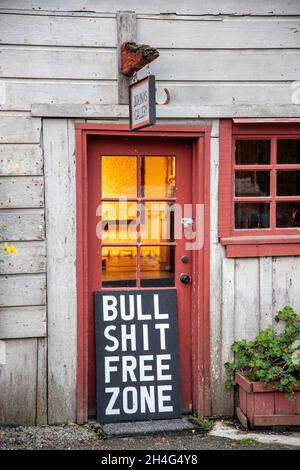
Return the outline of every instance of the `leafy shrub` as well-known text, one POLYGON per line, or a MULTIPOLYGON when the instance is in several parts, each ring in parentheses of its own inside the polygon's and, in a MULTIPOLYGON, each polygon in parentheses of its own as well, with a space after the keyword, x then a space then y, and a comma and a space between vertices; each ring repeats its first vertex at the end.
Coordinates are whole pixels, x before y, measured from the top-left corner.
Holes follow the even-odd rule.
POLYGON ((231 388, 235 385, 234 376, 236 371, 242 372, 245 377, 251 381, 260 381, 264 382, 265 386, 272 383, 275 390, 283 391, 288 399, 293 399, 294 395, 293 390, 297 381, 300 377, 300 316, 295 312, 293 308, 286 306, 275 316, 276 322, 281 320, 285 322, 285 327, 283 331, 279 333, 275 331, 271 324, 254 339, 250 341, 245 340, 237 341, 232 344, 231 348, 235 355, 234 361, 225 363, 225 367, 229 378, 226 382, 226 387, 231 388))

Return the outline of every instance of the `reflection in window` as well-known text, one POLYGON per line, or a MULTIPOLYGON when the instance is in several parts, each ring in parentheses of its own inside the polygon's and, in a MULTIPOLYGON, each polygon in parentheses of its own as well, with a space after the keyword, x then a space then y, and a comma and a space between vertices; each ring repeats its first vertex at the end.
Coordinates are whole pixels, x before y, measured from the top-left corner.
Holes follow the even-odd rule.
POLYGON ((137 248, 129 246, 114 246, 104 247, 102 249, 102 286, 107 288, 122 287, 136 287, 137 271, 137 248))
POLYGON ((300 140, 288 139, 279 139, 277 142, 277 164, 300 164, 300 140))
POLYGON ((175 279, 174 275, 175 269, 175 246, 141 246, 141 287, 171 287, 175 285, 175 279))
POLYGON ((235 163, 238 165, 253 165, 270 164, 270 140, 237 140, 235 146, 235 163))
POLYGON ((276 207, 276 224, 278 228, 300 227, 300 202, 277 202, 276 207))
POLYGON ((277 196, 300 196, 300 171, 277 171, 277 196))
POLYGON ((235 229, 261 229, 270 227, 270 204, 266 203, 235 203, 235 229))
POLYGON ((270 171, 235 171, 235 195, 240 197, 263 196, 270 196, 270 171))
POLYGON ((141 185, 142 197, 149 198, 171 198, 175 196, 175 156, 160 156, 150 157, 144 156, 141 160, 141 185))

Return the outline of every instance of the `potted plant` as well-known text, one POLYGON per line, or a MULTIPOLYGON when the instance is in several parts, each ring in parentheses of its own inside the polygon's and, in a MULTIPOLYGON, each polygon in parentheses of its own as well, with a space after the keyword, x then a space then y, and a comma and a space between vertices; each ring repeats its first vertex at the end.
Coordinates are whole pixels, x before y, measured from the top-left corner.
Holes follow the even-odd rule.
POLYGON ((225 384, 229 388, 239 385, 239 403, 236 409, 238 419, 245 428, 252 428, 264 426, 291 425, 300 425, 300 316, 290 307, 286 306, 275 316, 276 322, 283 321, 285 325, 283 331, 277 332, 271 324, 251 341, 243 340, 234 342, 231 348, 235 355, 234 361, 225 363, 225 367, 229 377, 225 384))

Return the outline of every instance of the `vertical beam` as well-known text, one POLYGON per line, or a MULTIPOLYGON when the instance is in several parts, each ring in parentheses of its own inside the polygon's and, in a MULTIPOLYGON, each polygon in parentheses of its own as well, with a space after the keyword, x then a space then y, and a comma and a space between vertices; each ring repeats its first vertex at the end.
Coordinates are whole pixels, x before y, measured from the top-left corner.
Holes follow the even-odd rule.
POLYGON ((117 11, 116 15, 117 35, 118 61, 118 75, 117 73, 118 81, 118 104, 129 104, 128 91, 128 87, 131 79, 121 74, 121 44, 128 41, 137 42, 137 17, 135 12, 131 11, 117 11))
POLYGON ((227 377, 224 365, 225 362, 233 360, 233 354, 231 350, 231 346, 235 338, 235 327, 234 323, 235 317, 235 260, 233 259, 224 258, 222 268, 222 365, 223 363, 222 372, 222 381, 221 383, 223 395, 223 402, 220 407, 223 415, 231 416, 234 412, 233 399, 233 393, 227 389, 226 389, 224 384, 227 377))
POLYGON ((76 206, 74 150, 75 144, 74 122, 66 119, 44 119, 43 124, 45 178, 45 195, 47 238, 47 267, 48 301, 47 305, 48 321, 48 418, 49 424, 74 422, 76 418, 76 378, 77 356, 76 285, 76 206))
POLYGON ((47 338, 37 338, 37 395, 36 418, 36 425, 43 425, 47 424, 47 338))

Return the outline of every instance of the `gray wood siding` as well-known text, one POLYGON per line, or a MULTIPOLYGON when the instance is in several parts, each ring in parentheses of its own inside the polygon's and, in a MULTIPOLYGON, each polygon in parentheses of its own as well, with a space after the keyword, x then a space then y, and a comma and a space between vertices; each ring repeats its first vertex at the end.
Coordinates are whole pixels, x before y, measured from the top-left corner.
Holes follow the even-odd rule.
MULTIPOLYGON (((267 117, 280 115, 280 107, 286 107, 282 114, 295 116, 295 108, 291 103, 293 81, 299 80, 300 4, 297 0, 286 2, 271 0, 267 2, 252 1, 242 2, 235 0, 225 2, 217 1, 212 2, 192 0, 188 2, 139 2, 134 0, 126 2, 126 10, 132 4, 132 10, 137 12, 137 42, 148 43, 160 49, 160 58, 151 65, 151 70, 156 74, 158 95, 163 93, 164 86, 169 89, 171 97, 170 106, 175 110, 193 104, 194 116, 211 117, 240 114, 250 116, 252 103, 261 108, 254 114, 267 117)), ((21 111, 30 110, 32 103, 101 105, 117 103, 116 10, 124 8, 124 2, 102 2, 69 0, 63 9, 59 1, 41 2, 1 1, 0 16, 0 70, 2 93, 0 109, 21 111)))
POLYGON ((215 136, 212 140, 211 153, 211 271, 210 279, 211 285, 210 307, 211 335, 211 378, 213 414, 218 415, 232 415, 234 411, 233 394, 225 388, 224 383, 226 376, 223 364, 233 358, 230 348, 233 341, 243 339, 253 339, 261 329, 272 323, 275 325, 274 318, 277 312, 286 305, 291 305, 300 313, 300 257, 276 257, 240 259, 229 259, 225 257, 225 250, 218 242, 218 220, 216 216, 218 212, 218 173, 219 151, 219 139, 215 136))
POLYGON ((76 322, 74 140, 73 121, 66 118, 100 119, 127 122, 129 109, 118 105, 116 33, 116 12, 125 8, 137 12, 137 41, 160 48, 160 58, 151 65, 151 71, 157 75, 157 102, 164 102, 164 87, 168 88, 171 98, 170 105, 158 107, 159 122, 183 124, 211 123, 213 127, 211 147, 211 371, 214 414, 232 413, 232 395, 224 389, 224 361, 231 357, 230 343, 243 335, 250 337, 272 320, 275 311, 288 302, 299 308, 299 258, 266 258, 250 260, 227 260, 218 241, 216 218, 218 207, 218 117, 299 117, 299 105, 292 105, 292 82, 300 79, 300 0, 218 0, 154 1, 122 0, 1 0, 0 5, 0 249, 5 241, 14 243, 19 253, 17 257, 5 255, 4 263, 0 263, 0 334, 7 350, 6 364, 0 366, 0 422, 27 423, 63 422, 75 419, 76 345, 76 322), (251 297, 245 288, 246 276, 251 278, 253 289, 251 297), (40 115, 61 118, 41 120, 40 115))

